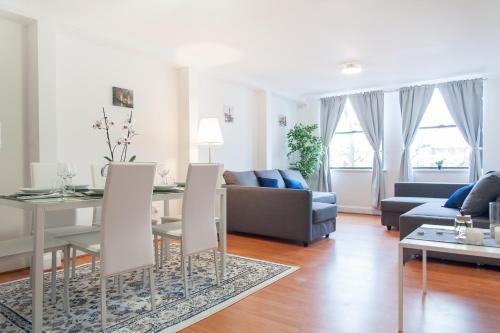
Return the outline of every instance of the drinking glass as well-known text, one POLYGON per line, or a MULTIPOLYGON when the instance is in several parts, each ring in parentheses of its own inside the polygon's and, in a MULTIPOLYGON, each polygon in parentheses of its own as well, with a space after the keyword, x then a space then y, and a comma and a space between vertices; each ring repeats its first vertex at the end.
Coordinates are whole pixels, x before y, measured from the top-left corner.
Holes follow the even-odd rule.
POLYGON ((489 205, 489 209, 490 229, 490 234, 492 238, 495 238, 495 227, 500 227, 500 202, 490 202, 489 205))
POLYGON ((457 215, 455 218, 455 222, 454 224, 456 236, 457 239, 465 239, 466 237, 466 232, 467 228, 471 228, 473 227, 471 215, 457 215))
POLYGON ((168 167, 164 164, 158 164, 157 167, 157 173, 161 178, 161 185, 167 185, 167 181, 166 177, 169 173, 169 171, 168 167))

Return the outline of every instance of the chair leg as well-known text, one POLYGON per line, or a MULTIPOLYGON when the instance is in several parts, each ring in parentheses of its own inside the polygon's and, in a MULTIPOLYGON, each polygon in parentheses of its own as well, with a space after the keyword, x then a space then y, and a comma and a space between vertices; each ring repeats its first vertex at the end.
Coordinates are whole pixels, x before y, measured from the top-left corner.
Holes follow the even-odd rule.
POLYGON ((220 285, 219 271, 217 257, 217 249, 213 249, 213 255, 215 270, 216 281, 217 285, 220 285))
MULTIPOLYGON (((150 286, 151 302, 151 309, 153 312, 156 308, 155 301, 155 274, 152 266, 151 268, 150 266, 149 271, 150 286)), ((146 270, 145 271, 146 273, 146 270)))
POLYGON ((120 274, 118 277, 118 282, 119 286, 118 286, 120 297, 124 296, 123 295, 123 275, 120 274))
POLYGON ((182 267, 183 280, 185 292, 185 298, 189 298, 189 289, 188 278, 188 274, 184 256, 181 257, 182 267))
POLYGON ((72 266, 71 277, 74 278, 76 277, 76 248, 73 247, 72 250, 72 258, 71 256, 72 266))
POLYGON ((188 256, 188 275, 191 276, 192 272, 192 256, 188 256))
POLYGON ((55 250, 52 251, 52 255, 51 278, 51 293, 52 303, 55 304, 57 295, 56 294, 56 276, 57 271, 56 267, 57 261, 57 251, 55 250))
POLYGON ((164 254, 164 238, 166 238, 162 236, 161 238, 160 236, 160 268, 164 267, 163 266, 164 254))
POLYGON ((170 240, 170 238, 166 237, 165 238, 165 258, 168 262, 169 258, 170 260, 169 256, 170 240))
POLYGON ((64 249, 64 299, 63 304, 66 315, 69 315, 69 261, 70 249, 67 245, 64 249))
POLYGON ((148 269, 143 269, 143 288, 146 288, 147 284, 147 277, 148 269))
POLYGON ((154 252, 155 254, 156 268, 158 272, 160 266, 159 265, 158 245, 158 236, 156 235, 154 235, 154 252))
POLYGON ((106 280, 108 280, 104 277, 102 275, 100 279, 101 283, 101 328, 104 333, 106 326, 106 280))
POLYGON ((96 268, 96 258, 93 254, 92 256, 92 272, 94 275, 96 268))

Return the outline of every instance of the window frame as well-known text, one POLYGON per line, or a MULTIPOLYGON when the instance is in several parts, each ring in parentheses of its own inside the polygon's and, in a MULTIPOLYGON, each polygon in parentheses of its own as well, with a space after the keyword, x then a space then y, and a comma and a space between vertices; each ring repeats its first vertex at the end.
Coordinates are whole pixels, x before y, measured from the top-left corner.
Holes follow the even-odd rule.
MULTIPOLYGON (((440 171, 445 170, 467 170, 471 167, 446 167, 446 166, 441 168, 441 170, 437 169, 437 167, 412 167, 413 170, 436 170, 440 171)), ((425 129, 432 129, 453 128, 457 128, 457 127, 456 123, 455 125, 444 125, 426 126, 418 127, 418 130, 425 129)))
MULTIPOLYGON (((372 166, 368 167, 336 167, 330 166, 330 170, 372 170, 373 168, 372 166)), ((350 134, 360 134, 360 133, 364 134, 365 132, 361 130, 356 130, 358 131, 351 131, 335 132, 334 135, 341 134, 341 135, 350 134)), ((384 170, 385 164, 384 153, 383 155, 384 147, 384 140, 382 140, 381 153, 382 151, 382 170, 384 170)), ((330 145, 329 144, 328 149, 330 149, 330 145)))

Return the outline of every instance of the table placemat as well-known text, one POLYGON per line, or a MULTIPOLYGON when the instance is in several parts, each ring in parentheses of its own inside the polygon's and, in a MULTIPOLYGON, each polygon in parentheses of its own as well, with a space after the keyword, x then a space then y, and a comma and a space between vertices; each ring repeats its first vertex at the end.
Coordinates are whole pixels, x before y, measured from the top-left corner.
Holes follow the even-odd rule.
POLYGON ((496 241, 490 235, 489 230, 485 230, 483 241, 482 245, 473 244, 469 244, 464 240, 456 239, 455 237, 456 235, 454 230, 447 229, 436 226, 436 228, 426 228, 420 227, 407 236, 406 239, 410 239, 419 240, 441 242, 458 244, 471 245, 500 248, 500 243, 496 241), (422 232, 424 234, 418 234, 422 232))

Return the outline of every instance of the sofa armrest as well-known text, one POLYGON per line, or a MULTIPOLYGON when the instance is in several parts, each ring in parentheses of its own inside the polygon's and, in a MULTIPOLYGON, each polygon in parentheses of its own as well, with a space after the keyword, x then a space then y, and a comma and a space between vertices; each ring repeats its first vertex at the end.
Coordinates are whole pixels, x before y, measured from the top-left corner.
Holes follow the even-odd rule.
POLYGON ((455 191, 461 187, 468 185, 469 184, 451 183, 442 183, 420 182, 395 182, 395 196, 410 197, 419 197, 442 198, 447 198, 455 191))
POLYGON ((309 241, 312 237, 312 192, 308 190, 282 189, 259 187, 227 186, 227 202, 228 230, 233 231, 250 233, 303 241, 309 241))

